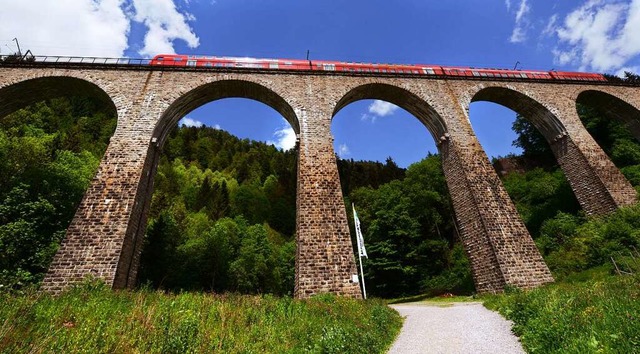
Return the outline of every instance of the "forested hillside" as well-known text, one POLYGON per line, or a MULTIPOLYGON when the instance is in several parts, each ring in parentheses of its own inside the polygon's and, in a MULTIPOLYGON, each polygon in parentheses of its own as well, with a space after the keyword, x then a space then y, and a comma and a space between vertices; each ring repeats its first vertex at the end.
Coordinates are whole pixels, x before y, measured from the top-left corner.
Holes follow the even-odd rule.
POLYGON ((112 107, 90 98, 77 97, 70 99, 55 99, 30 106, 0 120, 0 287, 12 289, 39 282, 42 278, 85 191, 94 175, 116 125, 115 114, 112 107))
MULTIPOLYGON (((626 255, 635 248, 640 248, 640 225, 634 219, 640 220, 640 210, 632 208, 621 212, 607 219, 589 219, 582 212, 565 176, 557 165, 549 147, 537 130, 522 117, 518 117, 513 126, 519 138, 513 143, 524 150, 522 158, 543 162, 542 167, 536 167, 524 173, 512 173, 503 178, 503 182, 518 210, 554 275, 561 278, 575 272, 603 265, 612 266, 611 258, 626 255)), ((636 189, 640 191, 640 145, 621 122, 605 118, 592 107, 578 105, 578 111, 583 124, 601 147, 636 189)))
MULTIPOLYGON (((169 138, 157 175, 140 277, 141 283, 150 282, 153 286, 174 290, 192 289, 221 291, 291 293, 293 288, 296 174, 296 154, 294 150, 282 151, 263 143, 238 139, 225 132, 207 127, 179 127, 169 138)), ((347 207, 351 216, 350 201, 360 208, 370 259, 365 261, 371 294, 385 297, 412 294, 423 291, 473 290, 465 255, 457 242, 450 203, 438 156, 431 156, 406 170, 400 169, 390 157, 384 163, 367 161, 337 160, 347 207)))
POLYGON ((239 139, 223 131, 207 127, 183 127, 174 130, 167 143, 157 172, 145 247, 142 256, 140 282, 149 282, 155 287, 174 290, 192 289, 214 291, 238 291, 246 293, 269 293, 286 294, 293 291, 296 172, 296 154, 294 150, 284 152, 264 143, 239 139))

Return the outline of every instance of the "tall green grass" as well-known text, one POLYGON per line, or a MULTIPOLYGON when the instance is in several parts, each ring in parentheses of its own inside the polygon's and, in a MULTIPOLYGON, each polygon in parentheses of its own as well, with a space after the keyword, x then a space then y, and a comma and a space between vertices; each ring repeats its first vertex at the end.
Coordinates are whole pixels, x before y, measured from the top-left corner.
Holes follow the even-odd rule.
POLYGON ((519 337, 526 351, 532 353, 640 353, 640 276, 608 276, 592 278, 584 283, 568 282, 549 285, 529 291, 512 290, 502 295, 486 296, 485 306, 498 311, 503 315, 514 322, 513 330, 519 337))
POLYGON ((399 331, 402 320, 398 313, 379 301, 360 301, 325 295, 306 300, 299 300, 269 296, 217 295, 198 293, 167 294, 148 290, 135 291, 113 291, 100 284, 86 284, 56 297, 37 293, 22 295, 0 294, 0 353, 78 353, 82 352, 101 353, 333 353, 382 353, 386 351, 399 331))

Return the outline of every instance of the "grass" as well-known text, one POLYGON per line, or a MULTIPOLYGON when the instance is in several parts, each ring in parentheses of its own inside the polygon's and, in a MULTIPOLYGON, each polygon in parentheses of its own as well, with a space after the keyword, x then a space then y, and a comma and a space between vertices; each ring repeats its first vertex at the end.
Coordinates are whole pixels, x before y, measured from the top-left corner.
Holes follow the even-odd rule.
POLYGON ((526 351, 532 353, 640 353, 640 276, 602 276, 600 272, 591 270, 584 278, 578 275, 563 282, 549 285, 529 291, 512 290, 502 295, 492 295, 483 297, 485 306, 490 309, 499 311, 502 315, 514 322, 513 330, 519 337, 526 351))
POLYGON ((388 304, 414 303, 435 304, 447 304, 463 302, 478 302, 482 300, 474 296, 460 296, 456 295, 448 296, 433 296, 430 294, 422 294, 413 296, 399 298, 388 300, 388 304))
POLYGON ((139 353, 383 353, 389 348, 400 329, 402 320, 398 313, 388 307, 381 301, 361 301, 325 295, 303 300, 270 296, 217 295, 198 293, 168 294, 148 290, 132 291, 113 291, 101 284, 89 283, 56 297, 35 293, 23 295, 0 294, 0 353, 78 353, 82 352, 139 353))

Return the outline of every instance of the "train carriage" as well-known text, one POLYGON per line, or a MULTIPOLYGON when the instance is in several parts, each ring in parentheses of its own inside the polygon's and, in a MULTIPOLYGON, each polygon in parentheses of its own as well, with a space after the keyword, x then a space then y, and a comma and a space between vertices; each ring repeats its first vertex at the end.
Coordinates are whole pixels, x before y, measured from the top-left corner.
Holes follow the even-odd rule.
POLYGON ((389 75, 424 75, 448 77, 488 78, 513 79, 591 81, 608 81, 602 74, 590 73, 523 70, 494 69, 486 68, 436 66, 430 65, 410 65, 345 62, 291 59, 264 59, 245 57, 192 56, 176 54, 160 54, 151 59, 150 65, 155 66, 184 67, 237 68, 276 70, 330 71, 356 73, 369 73, 389 75))

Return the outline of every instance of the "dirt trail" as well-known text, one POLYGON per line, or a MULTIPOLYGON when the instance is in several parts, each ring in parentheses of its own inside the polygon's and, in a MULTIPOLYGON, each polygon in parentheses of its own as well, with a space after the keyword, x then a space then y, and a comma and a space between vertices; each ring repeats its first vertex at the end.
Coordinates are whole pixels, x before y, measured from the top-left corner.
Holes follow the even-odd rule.
POLYGON ((511 333, 511 323, 496 313, 488 310, 480 303, 474 302, 467 303, 411 303, 390 305, 406 318, 400 334, 390 350, 389 354, 397 354, 414 353, 418 354, 435 353, 469 353, 478 354, 485 353, 496 354, 525 353, 517 337, 511 333))

